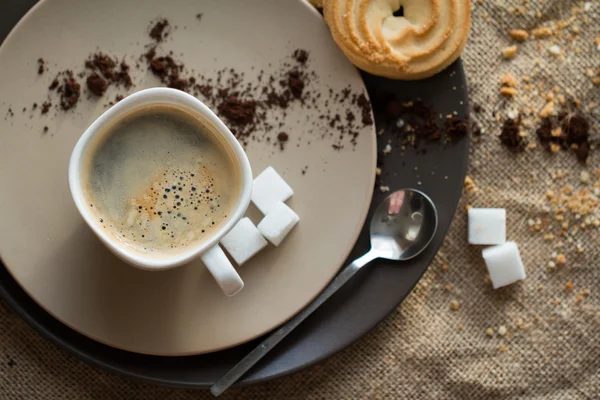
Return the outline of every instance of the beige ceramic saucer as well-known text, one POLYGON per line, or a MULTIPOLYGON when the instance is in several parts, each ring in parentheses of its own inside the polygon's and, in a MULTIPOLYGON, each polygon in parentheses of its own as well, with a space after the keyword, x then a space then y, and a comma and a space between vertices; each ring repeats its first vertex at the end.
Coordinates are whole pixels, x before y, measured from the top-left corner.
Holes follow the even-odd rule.
MULTIPOLYGON (((296 193, 289 203, 302 220, 279 249, 270 247, 238 270, 246 283, 243 292, 232 298, 225 297, 200 262, 164 272, 141 271, 121 262, 98 241, 77 212, 67 188, 68 158, 79 136, 92 121, 104 111, 103 102, 84 98, 74 111, 40 115, 39 109, 31 111, 32 102, 43 103, 55 72, 68 67, 78 71, 89 53, 99 49, 134 62, 148 41, 148 22, 159 16, 168 18, 174 27, 163 49, 172 50, 187 66, 208 77, 222 67, 233 66, 251 76, 262 69, 268 73, 296 48, 310 50, 310 65, 320 79, 310 82, 311 88, 325 92, 350 87, 353 92, 365 92, 360 76, 333 42, 321 17, 303 1, 246 0, 242 1, 144 1, 120 1, 45 0, 32 9, 0 47, 0 257, 12 275, 32 298, 59 320, 83 334, 108 345, 135 352, 160 355, 198 354, 230 347, 255 338, 290 318, 318 294, 339 268, 352 247, 365 218, 373 188, 376 156, 374 128, 370 126, 361 129, 356 146, 334 152, 331 139, 321 139, 308 122, 318 118, 322 110, 292 106, 283 122, 291 137, 285 151, 253 142, 246 148, 255 174, 272 164, 292 186, 296 193), (37 75, 37 60, 44 57, 50 70, 42 75, 37 75)), ((148 72, 134 71, 135 90, 158 85, 158 81, 148 72)), ((252 207, 248 213, 256 224, 262 216, 252 207)))

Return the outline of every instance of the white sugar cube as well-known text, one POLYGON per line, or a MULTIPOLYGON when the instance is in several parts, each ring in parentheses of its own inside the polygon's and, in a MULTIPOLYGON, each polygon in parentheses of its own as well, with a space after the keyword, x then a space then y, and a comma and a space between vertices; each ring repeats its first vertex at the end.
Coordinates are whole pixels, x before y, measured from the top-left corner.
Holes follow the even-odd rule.
POLYGON ((221 243, 238 265, 242 265, 266 246, 267 242, 256 227, 248 217, 244 217, 235 226, 221 241, 221 243))
POLYGON ((274 168, 270 166, 254 179, 253 190, 251 200, 263 214, 267 215, 274 205, 279 202, 284 202, 293 195, 293 190, 274 169, 274 168))
POLYGON ((290 208, 282 202, 277 202, 258 225, 258 229, 270 242, 276 246, 278 246, 299 221, 298 215, 290 208))
POLYGON ((496 289, 526 278, 526 274, 516 242, 506 242, 506 243, 485 249, 482 252, 483 257, 491 279, 494 289, 496 289))
POLYGON ((506 213, 505 209, 497 208, 472 208, 468 210, 468 240, 469 244, 482 245, 492 245, 501 244, 506 241, 506 213))

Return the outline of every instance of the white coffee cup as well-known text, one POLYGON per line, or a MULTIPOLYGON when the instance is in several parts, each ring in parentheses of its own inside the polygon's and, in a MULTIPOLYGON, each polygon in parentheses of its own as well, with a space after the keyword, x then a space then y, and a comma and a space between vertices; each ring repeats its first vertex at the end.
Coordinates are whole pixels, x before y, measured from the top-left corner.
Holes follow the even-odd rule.
POLYGON ((163 270, 173 268, 188 263, 198 257, 201 258, 226 295, 233 296, 243 288, 243 282, 235 269, 228 260, 218 243, 235 225, 244 215, 250 202, 253 182, 250 163, 242 147, 226 125, 202 102, 189 94, 175 89, 165 88, 151 88, 134 93, 119 102, 104 113, 90 125, 80 138, 75 146, 70 159, 68 175, 70 190, 77 208, 85 221, 102 242, 117 256, 133 266, 148 270, 163 270), (239 173, 241 187, 232 212, 220 226, 211 233, 210 237, 196 244, 191 244, 180 252, 169 254, 146 253, 131 248, 103 229, 86 202, 83 190, 84 184, 82 171, 85 157, 90 149, 90 145, 97 136, 107 132, 106 128, 126 114, 139 108, 153 105, 170 105, 192 113, 224 139, 235 159, 239 173))

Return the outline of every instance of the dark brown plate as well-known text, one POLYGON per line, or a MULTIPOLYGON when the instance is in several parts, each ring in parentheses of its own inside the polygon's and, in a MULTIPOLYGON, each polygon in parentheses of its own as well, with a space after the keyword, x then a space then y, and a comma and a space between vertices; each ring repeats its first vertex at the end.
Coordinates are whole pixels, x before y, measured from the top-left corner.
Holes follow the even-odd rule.
MULTIPOLYGON (((359 274, 287 338, 243 379, 241 384, 255 383, 279 377, 317 363, 351 344, 371 329, 400 304, 420 279, 440 247, 456 210, 466 173, 469 140, 465 138, 454 143, 436 143, 429 146, 426 153, 418 153, 413 149, 407 149, 402 156, 397 149, 384 158, 384 182, 391 190, 410 187, 417 188, 428 194, 438 207, 439 229, 429 248, 416 259, 403 263, 379 262, 359 274)), ((44 311, 21 289, 4 267, 0 265, 0 295, 19 315, 44 336, 87 362, 125 376, 167 385, 202 388, 211 385, 251 349, 256 345, 256 341, 221 352, 189 357, 168 357, 146 356, 119 350, 100 344, 66 327, 44 311)), ((456 111, 461 119, 466 119, 468 105, 465 75, 460 60, 446 70, 431 79, 413 82, 393 81, 364 74, 363 76, 374 106, 378 131, 387 126, 382 116, 384 104, 377 101, 392 92, 398 99, 407 101, 421 99, 438 113, 444 115, 456 111)), ((35 1, 9 1, 2 2, 0 18, 0 38, 4 38, 35 1)), ((352 259, 368 250, 368 224, 363 230, 349 258, 352 259)), ((371 210, 386 196, 376 187, 371 210)), ((387 142, 387 134, 379 137, 380 151, 387 142)))

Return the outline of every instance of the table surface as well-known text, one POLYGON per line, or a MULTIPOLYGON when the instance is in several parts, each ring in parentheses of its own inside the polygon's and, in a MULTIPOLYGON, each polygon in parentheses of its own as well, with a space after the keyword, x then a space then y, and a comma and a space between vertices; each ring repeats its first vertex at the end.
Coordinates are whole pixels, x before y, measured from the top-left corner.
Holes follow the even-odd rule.
MULTIPOLYGON (((557 85, 559 94, 578 98, 582 114, 596 122, 600 115, 592 103, 600 104, 599 92, 585 72, 588 67, 597 70, 600 60, 593 38, 600 35, 600 4, 594 2, 574 14, 572 8, 580 4, 574 1, 550 1, 528 5, 521 15, 522 1, 473 3, 473 23, 470 41, 462 57, 469 79, 470 101, 483 107, 480 112, 471 115, 484 132, 472 145, 468 172, 479 190, 465 193, 439 255, 406 301, 371 332, 343 352, 314 367, 282 379, 225 393, 225 398, 280 398, 303 399, 332 398, 468 398, 595 399, 600 391, 600 279, 598 233, 593 227, 570 234, 572 239, 585 250, 580 253, 565 239, 561 248, 559 240, 544 240, 544 233, 530 232, 538 217, 559 233, 547 211, 553 205, 544 198, 548 190, 558 191, 566 185, 600 187, 596 170, 599 158, 593 150, 587 167, 579 163, 571 152, 548 153, 541 146, 514 154, 501 145, 498 136, 505 118, 521 110, 531 125, 521 127, 531 143, 536 143, 537 113, 546 105, 546 93, 557 85), (468 205, 476 207, 507 207, 507 237, 518 242, 528 275, 526 280, 499 290, 492 290, 480 254, 482 248, 466 245, 466 209, 468 205), (553 36, 517 43, 507 34, 511 28, 531 30, 541 26, 555 27, 553 36), (518 96, 504 99, 499 92, 502 75, 511 72, 517 79, 518 96), (503 61, 500 50, 516 43, 519 48, 515 59, 503 61), (555 253, 564 253, 568 262, 554 269, 547 268, 555 253), (564 54, 555 58, 546 49, 556 43, 564 54), (591 184, 582 184, 580 177, 582 170, 591 174, 591 184), (448 306, 453 300, 461 304, 457 311, 448 306), (508 331, 503 337, 496 333, 501 325, 508 331), (494 331, 490 337, 486 333, 489 327, 494 331), (576 25, 580 33, 571 32, 576 25)), ((155 386, 124 379, 95 369, 50 344, 0 302, 0 398, 170 398, 209 398, 209 394, 155 386)), ((591 138, 598 141, 598 127, 592 123, 591 138)), ((567 212, 563 216, 578 225, 575 215, 567 212)))

